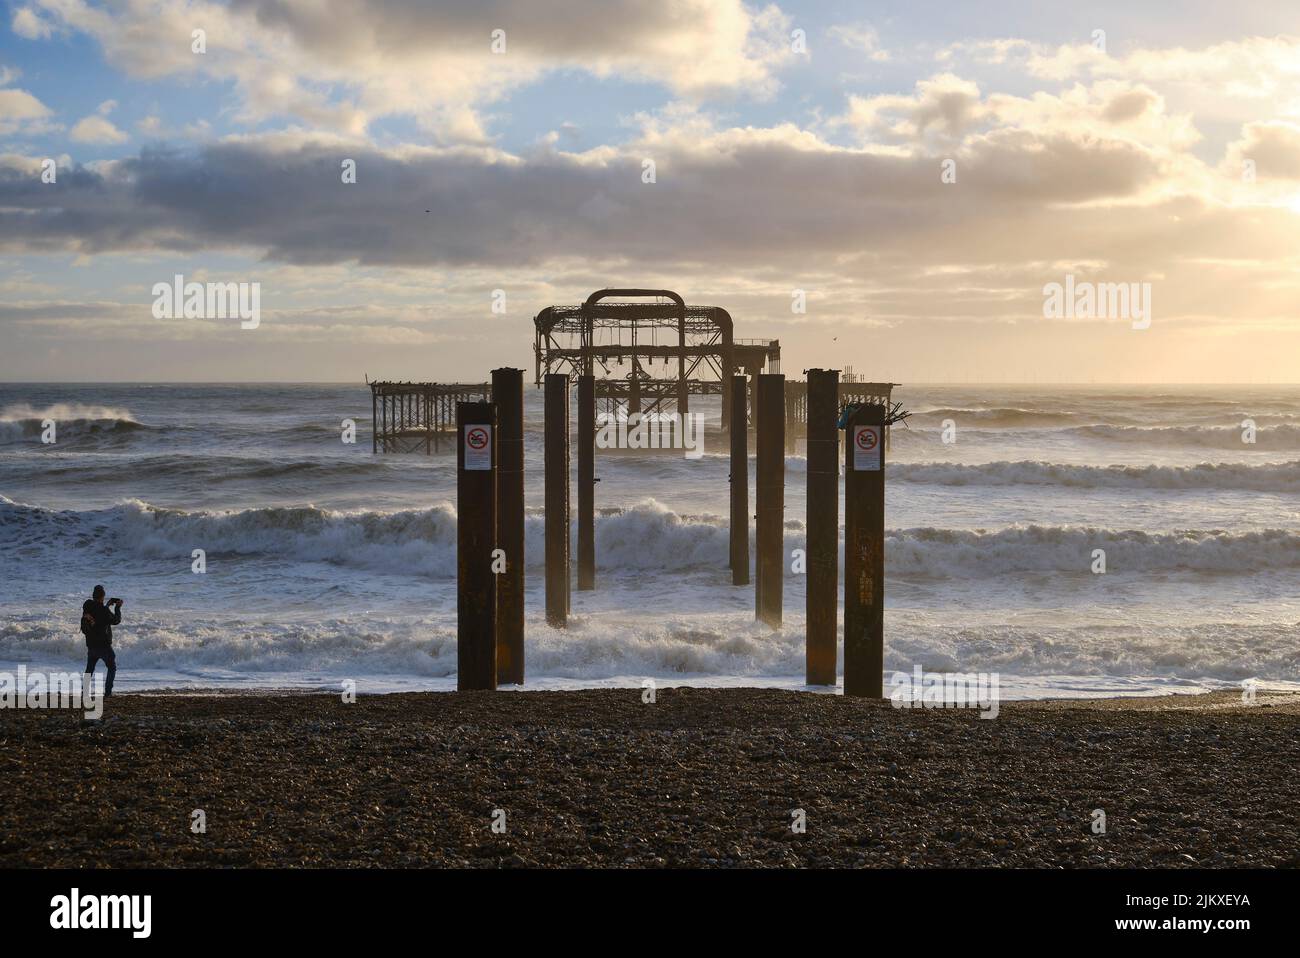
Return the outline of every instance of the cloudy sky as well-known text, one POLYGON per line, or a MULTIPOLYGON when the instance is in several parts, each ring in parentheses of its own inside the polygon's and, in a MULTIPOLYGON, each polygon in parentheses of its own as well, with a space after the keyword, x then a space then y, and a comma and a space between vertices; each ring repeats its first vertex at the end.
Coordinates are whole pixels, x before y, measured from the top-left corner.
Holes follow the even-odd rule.
POLYGON ((743 3, 738 0, 115 0, 8 0, 0 33, 0 380, 358 380, 370 377, 479 380, 495 365, 531 366, 532 314, 612 284, 676 288, 691 302, 726 306, 743 337, 779 337, 790 373, 812 366, 843 367, 893 382, 1300 382, 1300 4, 1278 3, 811 2, 743 3), (261 326, 241 330, 238 320, 154 318, 152 286, 180 274, 190 281, 260 283, 261 326), (1045 318, 1044 286, 1070 275, 1079 283, 1150 283, 1151 326, 1140 330, 1126 317, 1045 318), (793 290, 806 291, 807 313, 791 311, 793 290), (505 290, 506 314, 491 312, 494 289, 505 290), (343 183, 344 161, 355 161, 356 183, 343 183))

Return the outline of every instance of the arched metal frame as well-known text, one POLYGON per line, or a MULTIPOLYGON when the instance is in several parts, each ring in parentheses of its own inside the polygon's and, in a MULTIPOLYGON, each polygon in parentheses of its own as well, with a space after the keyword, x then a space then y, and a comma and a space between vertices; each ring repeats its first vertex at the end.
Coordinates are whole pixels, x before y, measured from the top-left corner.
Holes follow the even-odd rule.
POLYGON ((535 316, 536 383, 540 386, 546 373, 595 376, 596 398, 612 414, 621 408, 628 413, 689 412, 690 395, 719 395, 722 400, 722 426, 728 428, 731 417, 730 390, 725 387, 737 369, 750 374, 779 371, 780 345, 776 340, 735 341, 731 315, 721 307, 688 305, 678 293, 667 289, 607 288, 592 293, 580 306, 548 306, 535 316), (656 358, 666 364, 676 359, 676 377, 655 377, 651 369, 656 358), (655 341, 657 330, 675 330, 677 343, 659 346, 655 341), (611 362, 632 367, 625 376, 610 376, 611 362), (597 344, 597 332, 610 330, 612 342, 597 344), (650 331, 651 343, 642 342, 645 332, 650 331), (633 302, 650 298, 668 302, 633 302), (606 375, 597 377, 597 365, 606 375))

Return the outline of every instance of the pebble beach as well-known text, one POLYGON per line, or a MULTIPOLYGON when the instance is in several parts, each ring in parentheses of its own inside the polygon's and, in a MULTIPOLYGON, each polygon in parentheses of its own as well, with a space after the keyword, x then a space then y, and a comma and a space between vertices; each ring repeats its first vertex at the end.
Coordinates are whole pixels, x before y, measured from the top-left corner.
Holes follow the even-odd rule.
POLYGON ((1003 703, 996 719, 984 721, 976 710, 898 709, 887 703, 777 689, 660 689, 653 704, 638 690, 362 695, 351 705, 327 694, 127 694, 111 698, 101 722, 67 711, 0 711, 0 866, 9 867, 759 867, 1296 867, 1300 860, 1293 836, 1300 802, 1300 695, 1260 692, 1250 705, 1236 692, 1144 698, 1003 703), (1098 808, 1105 814, 1105 833, 1095 832, 1098 808), (206 830, 195 832, 196 809, 206 830))

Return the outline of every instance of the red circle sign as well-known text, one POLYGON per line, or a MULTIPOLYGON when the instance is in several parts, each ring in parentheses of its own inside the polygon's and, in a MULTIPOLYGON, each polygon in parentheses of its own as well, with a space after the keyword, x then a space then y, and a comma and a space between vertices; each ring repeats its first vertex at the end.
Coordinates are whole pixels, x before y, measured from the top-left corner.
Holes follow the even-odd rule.
POLYGON ((877 433, 873 430, 867 428, 863 428, 858 431, 856 438, 856 442, 859 448, 865 451, 871 451, 876 447, 878 440, 877 433))
POLYGON ((471 448, 478 450, 485 448, 488 442, 487 430, 475 427, 468 430, 466 434, 466 441, 471 448))

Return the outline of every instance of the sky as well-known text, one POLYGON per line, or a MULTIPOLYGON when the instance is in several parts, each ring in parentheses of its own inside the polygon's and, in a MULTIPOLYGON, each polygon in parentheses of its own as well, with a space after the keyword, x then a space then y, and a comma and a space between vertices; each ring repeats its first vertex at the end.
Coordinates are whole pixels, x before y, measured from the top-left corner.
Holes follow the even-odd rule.
POLYGON ((726 307, 741 338, 779 338, 785 372, 849 366, 868 379, 897 382, 1300 382, 1300 5, 1293 3, 861 2, 747 3, 731 0, 233 0, 223 3, 177 0, 7 0, 0 29, 0 381, 483 381, 496 366, 532 367, 533 315, 610 285, 676 289, 689 303, 726 307), (159 315, 157 286, 184 282, 256 284, 261 312, 254 328, 237 317, 159 315), (1052 313, 1047 289, 1131 290, 1130 306, 1052 313))

